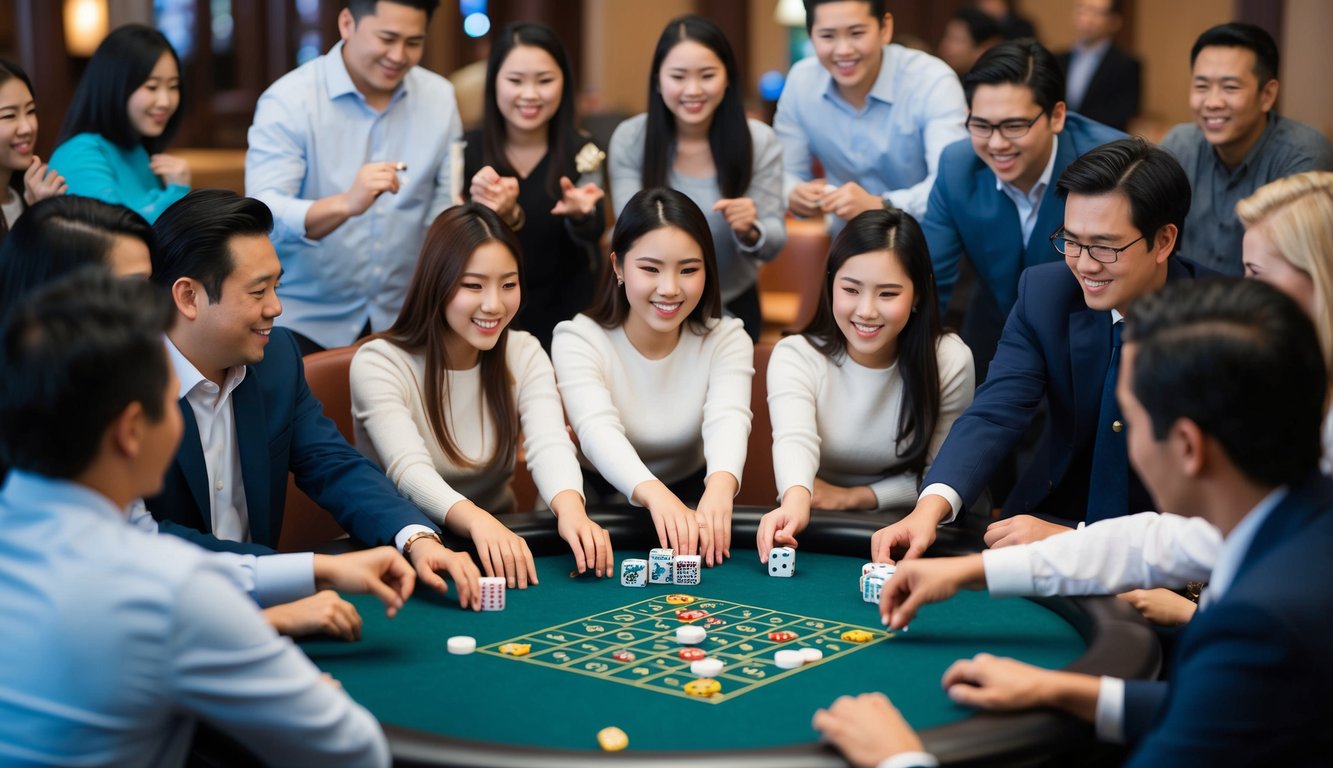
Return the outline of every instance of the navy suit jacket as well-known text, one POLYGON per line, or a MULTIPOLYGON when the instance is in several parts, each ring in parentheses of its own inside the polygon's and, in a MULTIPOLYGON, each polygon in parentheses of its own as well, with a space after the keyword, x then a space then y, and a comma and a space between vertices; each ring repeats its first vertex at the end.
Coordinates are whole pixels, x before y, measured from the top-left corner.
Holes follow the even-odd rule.
MULTIPOLYGON (((1115 46, 1111 46, 1106 52, 1089 82, 1082 101, 1078 108, 1079 113, 1104 124, 1122 130, 1127 128, 1129 120, 1139 113, 1141 98, 1141 66, 1138 60, 1115 46)), ((1067 75, 1071 57, 1069 51, 1055 56, 1062 71, 1067 75)))
POLYGON ((948 303, 959 274, 959 260, 965 253, 977 274, 978 282, 991 292, 1003 319, 1015 302, 1019 276, 1025 268, 1062 259, 1048 243, 1048 236, 1064 224, 1064 200, 1057 195, 1056 183, 1065 168, 1079 156, 1102 144, 1125 138, 1125 134, 1070 112, 1058 140, 1051 180, 1043 196, 1031 238, 1024 244, 1016 206, 996 185, 996 176, 975 152, 968 138, 946 146, 921 224, 929 248, 942 310, 948 303))
POLYGON ((179 403, 184 419, 184 434, 175 459, 166 476, 163 491, 146 503, 163 532, 173 533, 209 549, 254 554, 271 554, 277 545, 282 526, 289 471, 295 475, 297 486, 331 514, 356 541, 368 545, 393 544, 396 533, 412 523, 437 529, 412 503, 401 497, 382 471, 346 442, 306 383, 301 355, 289 330, 274 328, 262 363, 250 366, 244 381, 231 394, 252 543, 225 542, 212 535, 210 496, 202 446, 191 406, 182 398, 179 403))
MULTIPOLYGON (((1103 387, 1112 351, 1111 312, 1088 309, 1078 280, 1064 262, 1038 265, 1024 272, 1019 281, 1017 301, 1007 320, 986 382, 978 390, 971 406, 956 420, 923 484, 944 483, 958 492, 968 507, 988 484, 995 470, 1024 434, 1043 398, 1049 403, 1049 415, 1033 461, 1009 495, 1004 515, 1031 514, 1067 521, 1081 521, 1086 514, 1093 449, 1103 387)), ((1215 274, 1174 255, 1168 261, 1168 281, 1215 274)), ((1152 501, 1131 470, 1129 513, 1153 510, 1152 501)))
POLYGON ((1126 681, 1126 735, 1132 740, 1143 737, 1129 764, 1133 766, 1194 765, 1328 765, 1333 752, 1333 731, 1327 726, 1333 717, 1333 653, 1333 524, 1333 482, 1317 474, 1289 491, 1258 530, 1227 593, 1196 615, 1178 639, 1171 683, 1126 681))

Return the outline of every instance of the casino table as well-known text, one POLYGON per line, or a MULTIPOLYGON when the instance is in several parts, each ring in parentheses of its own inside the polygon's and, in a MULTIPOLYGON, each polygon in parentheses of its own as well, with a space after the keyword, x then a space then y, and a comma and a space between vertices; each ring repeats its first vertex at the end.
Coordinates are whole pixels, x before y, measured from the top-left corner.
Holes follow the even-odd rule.
MULTIPOLYGON (((503 612, 462 611, 450 598, 419 592, 391 622, 372 598, 354 597, 365 623, 361 642, 318 640, 301 643, 304 651, 385 725, 397 766, 687 766, 844 766, 809 726, 813 712, 842 694, 885 691, 944 764, 1004 763, 1071 753, 1091 742, 1091 728, 1057 713, 989 714, 954 705, 938 683, 949 663, 985 651, 1053 668, 1126 677, 1154 677, 1161 657, 1156 639, 1135 611, 1115 599, 992 599, 982 592, 963 592, 951 601, 924 608, 907 632, 889 634, 879 625, 876 607, 862 600, 857 585, 873 531, 885 522, 875 516, 819 513, 801 539, 793 578, 771 578, 752 547, 761 509, 736 510, 731 561, 703 571, 700 585, 621 586, 618 579, 570 578, 573 559, 548 514, 511 524, 537 555, 539 586, 508 590, 503 612), (710 698, 687 696, 680 688, 694 678, 676 653, 674 609, 712 607, 705 648, 726 661, 719 694, 710 698), (774 649, 822 647, 825 658, 792 671, 771 664, 774 649), (629 749, 611 754, 599 750, 595 734, 611 724, 628 733, 629 749), (477 653, 451 656, 446 639, 457 634, 476 637, 477 653), (839 633, 856 626, 875 633, 869 644, 845 643, 839 633), (508 641, 531 645, 527 656, 505 656, 497 648, 508 641), (768 640, 769 629, 792 630, 799 638, 785 643, 768 640), (693 605, 666 605, 665 597, 678 593, 696 598, 693 605), (610 656, 616 650, 636 653, 634 661, 619 663, 610 656)), ((617 559, 646 556, 657 543, 645 510, 611 509, 592 513, 611 533, 617 559)), ((932 555, 973 551, 980 546, 976 534, 945 529, 932 555)))

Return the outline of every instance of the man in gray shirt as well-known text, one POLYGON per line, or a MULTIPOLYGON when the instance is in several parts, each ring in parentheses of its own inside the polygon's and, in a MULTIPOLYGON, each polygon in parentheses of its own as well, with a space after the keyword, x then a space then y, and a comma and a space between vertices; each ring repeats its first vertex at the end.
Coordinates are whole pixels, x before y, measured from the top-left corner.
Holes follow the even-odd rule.
POLYGON ((1271 36, 1258 26, 1230 22, 1208 29, 1198 38, 1191 51, 1190 107, 1196 122, 1174 126, 1161 145, 1180 162, 1190 180, 1193 200, 1181 237, 1180 255, 1223 273, 1242 274, 1241 245, 1244 230, 1234 211, 1236 203, 1267 183, 1302 171, 1333 170, 1333 147, 1320 131, 1277 114, 1279 51, 1271 36))

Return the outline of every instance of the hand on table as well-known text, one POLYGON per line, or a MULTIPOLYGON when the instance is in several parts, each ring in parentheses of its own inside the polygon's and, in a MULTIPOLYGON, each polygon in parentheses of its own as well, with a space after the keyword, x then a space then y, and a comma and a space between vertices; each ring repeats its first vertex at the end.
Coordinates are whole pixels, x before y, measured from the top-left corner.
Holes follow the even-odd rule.
POLYGON ((997 548, 1035 542, 1062 533, 1069 532, 1072 528, 1046 521, 1031 515, 1018 515, 991 523, 984 534, 984 541, 988 547, 997 548))
POLYGON ((1192 601, 1168 589, 1157 588, 1132 590, 1118 595, 1119 599, 1128 603, 1136 609, 1150 622, 1159 626, 1170 627, 1179 626, 1187 623, 1193 618, 1198 606, 1192 601))
POLYGON ((708 522, 700 519, 696 512, 687 506, 659 480, 650 480, 642 483, 634 489, 633 498, 648 509, 659 539, 659 546, 672 548, 676 554, 693 555, 708 550, 711 540, 708 522))
POLYGON ((952 510, 948 500, 935 494, 929 494, 921 498, 912 512, 900 520, 875 532, 872 537, 871 556, 874 562, 889 563, 921 557, 935 540, 938 525, 952 510))
POLYGON ((447 573, 454 581, 461 607, 481 611, 481 597, 479 581, 480 573, 468 553, 451 550, 432 539, 423 537, 413 542, 410 552, 410 560, 421 583, 444 595, 448 590, 446 582, 439 576, 440 572, 447 573))
POLYGON ((715 472, 707 478, 704 492, 699 501, 696 513, 698 517, 701 533, 706 530, 709 538, 701 543, 700 550, 704 557, 705 564, 709 566, 720 565, 724 558, 730 558, 731 528, 733 508, 733 500, 739 488, 739 481, 728 472, 715 472))
POLYGON ((534 558, 526 542, 492 515, 469 501, 464 500, 457 503, 451 508, 446 518, 446 524, 454 531, 471 539, 477 552, 482 569, 487 576, 505 577, 508 588, 526 589, 529 583, 534 585, 538 583, 534 558))
POLYGON ((613 576, 615 569, 615 560, 609 534, 604 528, 591 520, 587 514, 581 496, 573 491, 563 491, 552 500, 551 505, 557 516, 557 530, 561 538, 570 546, 576 561, 577 573, 582 574, 591 567, 599 578, 613 576))
POLYGON ((873 768, 889 757, 904 752, 920 752, 924 750, 921 740, 885 695, 881 693, 865 693, 855 697, 841 696, 827 709, 817 710, 812 720, 812 726, 856 768, 873 768))
POLYGON ((358 641, 361 635, 362 620, 354 606, 340 597, 333 590, 323 590, 309 597, 267 608, 263 612, 265 618, 280 634, 291 637, 301 637, 319 634, 328 635, 347 641, 358 641))
POLYGON ((946 600, 963 588, 981 588, 985 586, 984 566, 980 554, 960 557, 906 560, 898 563, 894 575, 885 581, 881 593, 880 608, 882 624, 895 630, 902 629, 911 623, 921 606, 946 600))
POLYGON ((764 515, 761 519, 756 534, 756 542, 760 563, 767 563, 768 557, 772 549, 779 546, 798 547, 797 536, 809 525, 811 492, 802 486, 793 486, 784 492, 780 506, 764 515))
POLYGON ((316 590, 330 589, 357 594, 372 594, 384 603, 387 617, 393 618, 414 590, 416 576, 410 564, 392 547, 383 546, 339 555, 314 555, 314 573, 316 590))
POLYGON ((878 500, 871 489, 867 486, 846 487, 834 485, 816 477, 810 506, 817 509, 845 511, 852 510, 872 510, 878 508, 878 500))

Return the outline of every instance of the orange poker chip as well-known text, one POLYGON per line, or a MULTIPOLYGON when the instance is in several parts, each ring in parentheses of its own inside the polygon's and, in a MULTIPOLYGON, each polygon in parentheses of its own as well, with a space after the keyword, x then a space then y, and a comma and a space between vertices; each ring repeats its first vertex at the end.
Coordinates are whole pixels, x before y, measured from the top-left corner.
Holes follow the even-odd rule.
POLYGON ((797 639, 798 636, 795 632, 785 630, 768 633, 768 638, 770 641, 781 642, 788 642, 797 639))
POLYGON ((669 604, 674 605, 686 605, 694 602, 696 598, 685 594, 670 594, 665 597, 665 601, 669 604))
POLYGON ((705 698, 713 696, 721 691, 721 685, 717 680, 709 678, 700 678, 684 685, 683 689, 686 694, 705 698))
POLYGON ((706 653, 703 649, 695 647, 686 647, 679 650, 679 656, 682 660, 689 661, 695 661, 700 660, 706 657, 706 653))
POLYGON ((521 656, 528 655, 531 649, 531 644, 513 643, 507 643, 500 646, 498 650, 504 655, 521 656))

